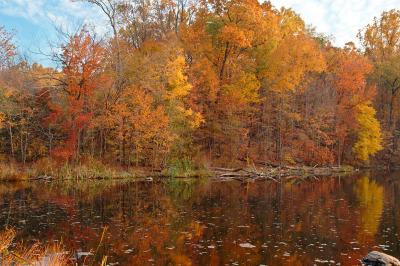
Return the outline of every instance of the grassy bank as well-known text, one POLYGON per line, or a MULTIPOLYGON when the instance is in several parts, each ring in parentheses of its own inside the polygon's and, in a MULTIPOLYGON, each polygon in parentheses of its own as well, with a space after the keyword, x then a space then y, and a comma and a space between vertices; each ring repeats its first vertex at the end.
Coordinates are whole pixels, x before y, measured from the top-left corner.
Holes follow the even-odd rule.
POLYGON ((125 169, 121 167, 111 166, 105 164, 98 161, 91 160, 81 164, 58 163, 54 161, 45 159, 31 164, 22 165, 16 163, 4 162, 0 162, 0 180, 5 181, 20 181, 32 179, 49 179, 53 178, 62 179, 74 179, 78 180, 83 179, 105 179, 128 178, 133 178, 140 175, 143 172, 139 169, 135 169, 135 171, 129 169, 125 169))
POLYGON ((154 177, 169 177, 180 178, 203 177, 209 176, 211 173, 206 167, 198 167, 185 163, 177 164, 172 164, 164 169, 156 169, 148 167, 125 167, 117 165, 110 165, 97 160, 91 159, 86 160, 81 163, 74 164, 68 163, 61 163, 48 159, 43 159, 33 163, 24 165, 11 162, 0 162, 0 181, 21 181, 35 179, 48 179, 75 180, 98 179, 126 179, 143 178, 151 176, 154 177))
POLYGON ((163 169, 159 169, 132 167, 124 167, 116 165, 110 165, 97 160, 91 159, 86 160, 79 164, 61 163, 48 159, 43 159, 34 163, 25 165, 9 162, 0 162, 0 181, 19 181, 35 179, 87 180, 88 179, 130 179, 152 177, 191 178, 207 177, 244 179, 249 178, 258 179, 262 177, 277 179, 289 176, 323 176, 348 173, 352 173, 355 169, 351 166, 331 167, 284 166, 280 167, 275 166, 261 167, 225 168, 197 166, 185 161, 174 162, 163 169))

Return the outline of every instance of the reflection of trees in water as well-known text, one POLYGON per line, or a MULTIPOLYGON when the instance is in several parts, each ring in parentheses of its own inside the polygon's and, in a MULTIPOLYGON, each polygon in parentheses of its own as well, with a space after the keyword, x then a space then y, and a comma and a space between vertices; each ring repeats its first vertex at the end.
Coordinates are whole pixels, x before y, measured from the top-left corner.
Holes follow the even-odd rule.
POLYGON ((383 187, 377 184, 376 181, 370 179, 368 175, 365 175, 360 178, 356 182, 354 190, 358 201, 360 205, 359 210, 359 214, 361 221, 361 229, 358 233, 358 237, 360 242, 365 243, 373 241, 375 236, 378 231, 383 210, 384 202, 384 191, 383 187))
POLYGON ((183 201, 181 200, 187 201, 191 199, 199 183, 199 179, 183 179, 171 178, 173 179, 169 179, 166 183, 168 190, 171 196, 175 199, 179 201, 183 201))
POLYGON ((329 178, 284 184, 269 182, 242 183, 238 182, 205 182, 197 180, 181 180, 175 179, 158 183, 105 183, 70 185, 37 185, 25 190, 26 196, 11 190, 8 199, 25 197, 30 199, 24 202, 28 208, 19 208, 20 201, 15 201, 14 216, 23 210, 28 210, 33 215, 44 209, 49 205, 55 205, 63 210, 57 219, 50 219, 46 231, 36 234, 34 237, 58 239, 62 237, 65 244, 71 247, 81 247, 84 251, 97 245, 101 228, 105 223, 110 226, 101 253, 110 256, 110 262, 118 261, 122 265, 150 264, 149 260, 154 259, 156 265, 218 265, 236 262, 242 265, 266 264, 271 265, 313 265, 315 258, 332 259, 345 265, 351 262, 355 263, 371 248, 372 242, 366 242, 367 235, 363 234, 364 229, 373 233, 368 237, 372 240, 379 229, 379 218, 383 211, 383 187, 367 177, 363 177, 329 178), (357 236, 362 236, 359 240, 360 250, 353 250, 352 242, 357 240, 357 236), (255 248, 242 248, 239 243, 250 243, 255 248), (347 257, 340 257, 342 253, 347 253, 347 257), (320 249, 321 244, 325 244, 324 249, 320 249))

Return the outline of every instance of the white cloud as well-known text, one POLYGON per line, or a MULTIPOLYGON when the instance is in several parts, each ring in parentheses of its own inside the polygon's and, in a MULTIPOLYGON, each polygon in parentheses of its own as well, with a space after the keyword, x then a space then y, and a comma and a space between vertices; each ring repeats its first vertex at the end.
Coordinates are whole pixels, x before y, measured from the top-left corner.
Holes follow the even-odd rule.
POLYGON ((13 16, 20 17, 30 20, 34 22, 38 22, 38 18, 42 16, 42 14, 43 0, 37 0, 33 1, 25 0, 0 0, 0 13, 2 13, 9 16, 13 16))
MULTIPOLYGON (((317 30, 328 35, 333 35, 335 39, 334 43, 339 46, 343 46, 347 41, 356 41, 356 35, 358 31, 371 22, 374 16, 379 16, 382 11, 394 8, 400 9, 400 0, 272 0, 273 4, 278 7, 284 6, 292 8, 302 16, 306 23, 317 27, 317 30)), ((109 32, 106 18, 99 9, 86 3, 68 0, 0 0, 0 15, 3 14, 10 16, 23 18, 40 27, 48 29, 52 23, 64 29, 75 30, 77 25, 88 24, 95 27, 98 34, 103 35, 109 32)))
POLYGON ((52 25, 68 30, 72 30, 76 29, 76 25, 87 24, 96 27, 96 32, 102 35, 108 31, 106 19, 100 10, 93 6, 82 2, 74 2, 70 0, 0 0, 0 14, 7 15, 13 17, 18 17, 23 18, 36 25, 42 27, 48 27, 52 25))
POLYGON ((25 55, 35 61, 46 65, 55 67, 54 63, 47 55, 52 54, 59 43, 64 40, 62 36, 58 34, 56 29, 60 29, 65 32, 70 33, 74 33, 79 27, 85 24, 94 29, 98 36, 103 36, 110 33, 105 15, 96 7, 87 3, 77 1, 65 0, 0 0, 0 23, 1 25, 2 14, 4 18, 8 17, 15 18, 9 23, 5 22, 10 30, 16 30, 16 42, 19 47, 20 54, 25 55))
POLYGON ((300 14, 307 24, 311 24, 316 27, 318 31, 335 37, 334 45, 342 46, 349 41, 357 41, 356 34, 357 36, 358 31, 364 27, 372 21, 373 17, 378 16, 383 12, 394 8, 396 9, 400 9, 400 0, 272 0, 272 3, 277 7, 285 6, 286 7, 290 7, 298 13, 300 14))

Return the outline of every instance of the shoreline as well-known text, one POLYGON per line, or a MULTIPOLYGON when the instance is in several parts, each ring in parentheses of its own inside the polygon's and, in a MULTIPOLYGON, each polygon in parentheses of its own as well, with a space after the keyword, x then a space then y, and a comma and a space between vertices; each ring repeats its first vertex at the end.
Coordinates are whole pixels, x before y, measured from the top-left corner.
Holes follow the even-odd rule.
MULTIPOLYGON (((0 178, 0 182, 11 182, 40 180, 44 181, 63 180, 126 180, 151 182, 155 179, 165 179, 172 178, 176 179, 191 178, 206 178, 225 181, 230 180, 248 181, 265 180, 270 180, 276 182, 296 178, 333 176, 342 175, 348 175, 363 170, 349 166, 313 166, 282 166, 250 167, 232 168, 214 167, 197 169, 183 170, 173 174, 169 174, 167 170, 139 168, 123 169, 114 168, 105 166, 104 168, 98 170, 95 166, 91 167, 87 165, 83 166, 75 166, 69 165, 61 167, 57 169, 51 168, 51 170, 41 169, 37 169, 33 166, 27 166, 23 167, 14 165, 13 171, 5 172, 0 164, 0 171, 4 172, 0 178)), ((377 169, 380 167, 369 167, 368 170, 377 169)))
POLYGON ((291 166, 282 166, 280 167, 275 167, 253 168, 252 169, 246 168, 228 169, 230 168, 215 168, 216 177, 222 180, 226 180, 233 179, 242 181, 251 180, 271 180, 277 182, 284 180, 296 178, 315 177, 333 176, 340 175, 349 175, 360 170, 350 166, 334 167, 320 167, 298 166, 299 167, 291 166))

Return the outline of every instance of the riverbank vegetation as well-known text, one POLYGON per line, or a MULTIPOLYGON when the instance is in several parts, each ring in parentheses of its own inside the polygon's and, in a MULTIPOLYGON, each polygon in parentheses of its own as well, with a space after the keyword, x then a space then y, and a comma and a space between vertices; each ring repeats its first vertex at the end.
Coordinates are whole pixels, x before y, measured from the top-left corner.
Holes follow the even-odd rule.
POLYGON ((3 265, 38 265, 59 266, 63 266, 72 265, 67 253, 62 250, 61 246, 57 245, 54 245, 46 247, 42 246, 38 243, 28 246, 24 243, 14 243, 16 232, 12 229, 7 229, 0 232, 0 263, 3 265))
POLYGON ((6 229, 0 232, 0 261, 1 265, 41 265, 52 266, 85 265, 98 265, 103 266, 107 265, 107 256, 98 256, 98 251, 102 244, 107 227, 104 227, 99 244, 96 249, 90 252, 82 252, 76 251, 70 252, 66 251, 62 245, 58 243, 48 244, 43 244, 38 241, 32 244, 30 244, 23 242, 16 242, 15 240, 18 233, 13 229, 6 229))
POLYGON ((161 171, 167 175, 178 176, 188 172, 205 171, 213 166, 226 167, 285 165, 329 166, 346 164, 359 165, 383 163, 394 164, 400 155, 398 147, 400 68, 400 11, 392 10, 384 13, 359 32, 360 48, 350 41, 344 48, 334 47, 329 36, 325 36, 305 24, 301 17, 290 9, 277 9, 268 2, 260 3, 254 0, 192 1, 141 1, 95 0, 90 2, 108 17, 111 33, 99 39, 87 25, 71 33, 64 32, 62 41, 51 56, 55 66, 48 67, 18 59, 12 33, 4 28, 0 28, 0 149, 5 171, 15 171, 13 163, 29 166, 40 175, 92 177, 134 175, 129 169, 149 169, 161 171))

